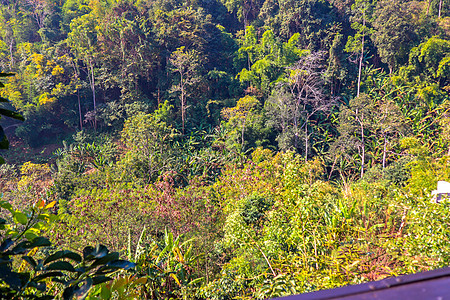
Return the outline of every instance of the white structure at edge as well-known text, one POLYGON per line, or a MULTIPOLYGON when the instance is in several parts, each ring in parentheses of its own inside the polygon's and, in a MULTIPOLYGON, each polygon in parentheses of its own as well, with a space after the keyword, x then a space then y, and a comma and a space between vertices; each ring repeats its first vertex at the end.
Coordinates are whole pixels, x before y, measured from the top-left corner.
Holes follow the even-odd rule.
POLYGON ((437 190, 432 191, 433 200, 437 203, 438 203, 442 200, 443 196, 448 198, 449 196, 450 198, 450 183, 445 181, 438 181, 437 186, 437 190))

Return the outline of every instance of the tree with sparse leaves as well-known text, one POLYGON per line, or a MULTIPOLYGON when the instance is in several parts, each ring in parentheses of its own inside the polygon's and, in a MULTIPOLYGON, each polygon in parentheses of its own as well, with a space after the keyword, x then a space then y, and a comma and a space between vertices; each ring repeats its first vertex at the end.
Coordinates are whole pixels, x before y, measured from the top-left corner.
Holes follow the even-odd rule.
POLYGON ((187 106, 187 98, 189 97, 190 93, 195 86, 201 79, 199 72, 200 64, 200 56, 198 51, 194 50, 187 50, 184 46, 179 48, 171 54, 169 61, 172 66, 172 70, 177 76, 175 83, 171 88, 171 92, 178 92, 181 106, 182 126, 182 133, 185 133, 186 114, 187 106))
POLYGON ((300 146, 300 141, 303 135, 304 144, 303 146, 304 150, 305 161, 309 158, 310 138, 314 131, 311 125, 312 117, 319 112, 326 112, 330 110, 336 102, 326 94, 323 77, 324 69, 323 65, 324 53, 320 52, 314 52, 303 57, 296 63, 292 66, 287 68, 287 77, 285 81, 267 101, 267 109, 269 113, 269 119, 271 119, 271 123, 282 130, 279 140, 285 140, 287 132, 292 136, 292 146, 297 150, 300 146))
POLYGON ((348 106, 342 106, 339 116, 339 125, 338 129, 340 136, 331 147, 336 156, 347 155, 351 155, 354 151, 356 149, 361 161, 360 176, 362 178, 365 170, 366 150, 367 137, 375 128, 375 117, 376 111, 374 102, 368 94, 359 94, 361 96, 351 99, 348 106))

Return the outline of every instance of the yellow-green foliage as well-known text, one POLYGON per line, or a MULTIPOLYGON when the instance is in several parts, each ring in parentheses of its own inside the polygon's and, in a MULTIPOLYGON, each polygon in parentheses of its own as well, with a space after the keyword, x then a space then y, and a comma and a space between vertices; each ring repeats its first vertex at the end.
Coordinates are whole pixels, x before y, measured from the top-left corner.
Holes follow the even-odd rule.
POLYGON ((152 114, 139 114, 128 119, 125 123, 121 135, 122 141, 127 149, 122 158, 118 163, 119 170, 122 178, 129 178, 133 180, 143 179, 147 183, 150 179, 154 179, 163 172, 167 170, 173 158, 174 147, 170 145, 177 136, 177 132, 168 122, 172 106, 166 101, 160 105, 158 109, 152 114))
MULTIPOLYGON (((224 225, 224 236, 220 243, 223 253, 230 253, 230 260, 224 266, 221 277, 204 288, 204 293, 208 296, 220 284, 225 284, 229 280, 236 283, 228 287, 227 293, 242 297, 258 296, 262 298, 288 295, 294 288, 297 293, 322 288, 329 288, 424 269, 445 266, 449 259, 448 248, 449 220, 444 213, 448 208, 448 204, 437 205, 430 203, 429 199, 417 197, 417 191, 411 188, 431 169, 436 169, 427 164, 422 171, 413 169, 408 187, 404 189, 388 186, 383 181, 370 183, 363 181, 339 187, 321 180, 322 168, 318 161, 305 163, 301 157, 293 153, 273 153, 268 150, 257 149, 253 154, 253 160, 246 163, 241 169, 228 168, 213 186, 213 190, 227 216, 224 225), (291 276, 288 281, 282 278, 287 275, 291 276), (426 235, 421 228, 428 230, 426 235)), ((447 168, 444 163, 435 176, 443 176, 447 168)), ((434 176, 429 185, 436 183, 434 176)))
POLYGON ((40 190, 46 188, 45 183, 50 180, 50 167, 46 164, 35 164, 31 162, 25 162, 20 169, 21 177, 17 185, 19 189, 27 189, 40 190))
POLYGON ((166 175, 163 179, 154 184, 137 187, 133 184, 113 185, 106 188, 92 188, 78 191, 77 195, 67 206, 68 214, 63 215, 64 221, 59 229, 64 233, 65 239, 58 242, 76 245, 81 245, 87 243, 100 242, 114 249, 122 251, 126 249, 127 241, 130 234, 133 244, 136 244, 143 227, 147 227, 153 236, 163 232, 165 228, 177 235, 185 233, 194 234, 201 232, 203 236, 202 240, 207 240, 217 218, 217 211, 210 202, 202 188, 194 183, 192 187, 184 189, 175 187, 173 179, 170 175, 166 175))

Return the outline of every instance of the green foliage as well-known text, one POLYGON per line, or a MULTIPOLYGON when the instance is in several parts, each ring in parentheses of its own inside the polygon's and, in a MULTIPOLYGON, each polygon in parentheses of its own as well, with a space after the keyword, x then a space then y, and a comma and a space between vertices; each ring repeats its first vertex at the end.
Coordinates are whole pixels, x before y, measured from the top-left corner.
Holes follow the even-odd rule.
MULTIPOLYGON (((219 279, 208 284, 203 291, 208 298, 225 299, 229 296, 264 297, 285 295, 323 288, 328 288, 350 283, 355 283, 403 271, 404 261, 410 269, 413 260, 402 256, 404 244, 413 247, 419 225, 417 209, 428 213, 433 209, 427 204, 429 200, 413 200, 418 194, 411 189, 412 194, 405 195, 403 190, 390 189, 376 179, 370 183, 364 181, 337 189, 307 173, 314 165, 305 165, 300 158, 287 154, 270 157, 265 152, 255 151, 255 165, 249 163, 242 171, 225 173, 215 187, 226 204, 227 218, 224 226, 223 253, 231 256, 224 267, 219 279), (242 196, 242 191, 258 190, 258 185, 265 185, 265 196, 242 196), (410 201, 418 201, 426 206, 415 207, 410 201), (259 225, 247 220, 250 215, 259 225), (231 186, 226 183, 231 180, 236 183, 231 186), (275 199, 267 203, 265 199, 275 199)), ((446 263, 445 255, 439 255, 440 241, 445 240, 446 231, 439 224, 435 228, 430 224, 429 229, 437 235, 428 251, 434 258, 428 261, 415 251, 415 258, 428 265, 446 263)), ((411 179, 409 185, 414 184, 423 189, 423 181, 411 179)), ((415 179, 417 171, 412 171, 411 176, 415 179)), ((446 221, 438 221, 443 227, 446 221)))
MULTIPOLYGON (((433 86, 433 82, 436 83, 445 88, 448 84, 448 76, 447 57, 450 50, 448 41, 437 37, 431 37, 426 41, 415 47, 410 52, 408 65, 401 68, 400 73, 406 80, 419 86, 424 93, 428 87, 428 89, 433 86)), ((435 93, 439 93, 437 90, 435 93)))
POLYGON ((54 207, 55 201, 48 204, 41 200, 28 211, 16 211, 8 202, 2 201, 0 204, 3 211, 8 211, 8 220, 1 218, 2 241, 0 247, 0 257, 1 265, 0 270, 1 292, 4 297, 15 299, 50 299, 54 297, 47 292, 47 285, 51 282, 61 284, 62 288, 58 292, 63 299, 84 298, 88 293, 92 286, 110 280, 108 276, 118 270, 132 268, 133 264, 127 261, 119 260, 118 252, 110 253, 106 247, 100 245, 96 247, 85 247, 82 252, 83 256, 68 250, 60 250, 50 254, 37 256, 37 251, 52 245, 49 240, 41 235, 55 219, 57 215, 53 215, 48 211, 54 207), (21 262, 20 255, 22 260, 20 266, 17 270, 15 265, 21 262))
POLYGON ((402 3, 401 1, 381 1, 377 3, 376 13, 376 17, 373 25, 375 30, 373 31, 372 38, 378 49, 382 61, 388 65, 390 72, 401 63, 405 62, 409 52, 417 38, 412 22, 414 19, 413 15, 421 12, 416 12, 414 7, 407 2, 402 3))
POLYGON ((140 114, 133 117, 126 121, 122 134, 122 139, 125 145, 129 150, 119 162, 119 167, 123 172, 123 177, 127 177, 135 180, 139 178, 146 182, 156 179, 160 175, 167 171, 171 170, 175 163, 172 161, 176 155, 177 147, 175 143, 179 134, 170 124, 170 111, 172 107, 168 102, 164 102, 153 114, 140 114))
MULTIPOLYGON (((448 202, 430 203, 430 194, 439 180, 448 180, 449 128, 449 24, 447 7, 439 7, 439 1, 342 1, 302 0, 268 1, 252 0, 192 1, 166 0, 150 1, 68 0, 59 2, 31 1, 3 1, 0 11, 0 66, 18 74, 1 84, 0 95, 27 118, 23 124, 7 118, 1 119, 0 148, 9 146, 4 133, 16 129, 12 140, 23 160, 0 167, 0 188, 4 199, 18 208, 13 209, 3 202, 5 236, 0 246, 4 259, 1 289, 17 297, 54 297, 100 299, 120 298, 191 299, 263 299, 351 284, 448 265, 448 202), (58 199, 59 220, 48 232, 48 241, 37 230, 48 226, 35 218, 46 209, 41 199, 58 199), (35 161, 47 152, 40 146, 58 147, 63 137, 75 133, 47 161, 35 161), (122 254, 135 262, 136 268, 119 259, 122 254), (129 271, 118 273, 112 266, 123 266, 129 271), (99 242, 113 251, 109 253, 104 246, 85 247, 99 242), (43 247, 53 240, 53 248, 43 247)), ((6 105, 0 115, 22 119, 6 105)))
POLYGON ((224 108, 221 113, 223 117, 227 122, 225 126, 231 130, 228 132, 229 138, 228 144, 229 142, 232 148, 236 148, 242 151, 245 149, 246 142, 244 137, 249 136, 248 132, 253 133, 258 133, 257 130, 258 123, 261 123, 261 116, 258 112, 260 102, 254 97, 248 95, 238 100, 235 107, 228 108, 224 108), (240 143, 240 147, 234 145, 240 143))
POLYGON ((404 238, 393 241, 398 250, 393 251, 396 258, 404 264, 403 269, 407 272, 416 272, 419 270, 417 263, 426 265, 433 269, 448 266, 450 260, 448 243, 445 242, 448 238, 450 234, 448 225, 449 225, 447 214, 449 207, 448 200, 438 204, 434 203, 430 203, 429 199, 420 198, 412 199, 410 197, 408 205, 404 209, 408 212, 405 214, 406 232, 404 238))
POLYGON ((194 253, 192 240, 181 242, 182 238, 181 236, 174 238, 173 234, 165 229, 162 241, 159 243, 154 241, 146 245, 136 261, 138 275, 147 277, 145 297, 159 299, 165 299, 173 297, 188 296, 194 291, 194 287, 200 283, 204 279, 194 274, 194 267, 198 262, 199 256, 194 253))
POLYGON ((121 299, 135 299, 143 295, 139 291, 148 280, 144 277, 136 278, 136 275, 129 275, 127 276, 119 276, 112 280, 108 282, 100 284, 93 288, 93 291, 85 298, 90 300, 95 299, 110 299, 113 297, 117 297, 121 299))
POLYGON ((247 225, 258 225, 258 223, 263 223, 264 221, 263 219, 266 211, 267 211, 273 206, 273 201, 264 198, 257 195, 253 195, 247 198, 246 198, 241 212, 241 216, 247 225))
POLYGON ((246 28, 246 33, 241 47, 238 51, 240 59, 246 59, 248 63, 248 67, 241 70, 238 74, 240 82, 249 82, 251 86, 260 90, 267 95, 270 89, 284 74, 284 68, 290 66, 308 51, 302 51, 299 47, 298 42, 300 35, 295 33, 287 42, 283 43, 279 41, 271 30, 265 31, 258 44, 255 29, 251 26, 246 28))
MULTIPOLYGON (((68 200, 75 194, 77 189, 80 189, 95 186, 96 181, 95 179, 96 171, 109 172, 113 165, 117 159, 117 146, 112 141, 111 136, 98 136, 93 139, 82 130, 78 134, 74 135, 75 142, 69 145, 64 140, 62 148, 57 149, 54 153, 56 160, 53 170, 54 183, 51 190, 63 199, 68 200), (94 173, 91 179, 86 179, 80 176, 86 172, 94 173)), ((100 175, 100 178, 105 177, 100 175)))

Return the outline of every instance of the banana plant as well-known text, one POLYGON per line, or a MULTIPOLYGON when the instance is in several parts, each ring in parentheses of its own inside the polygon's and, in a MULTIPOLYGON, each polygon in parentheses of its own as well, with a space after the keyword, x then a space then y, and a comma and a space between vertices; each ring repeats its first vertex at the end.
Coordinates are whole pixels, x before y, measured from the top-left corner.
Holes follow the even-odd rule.
POLYGON ((197 278, 193 272, 195 264, 201 255, 195 255, 192 249, 192 244, 193 238, 181 243, 182 235, 174 238, 173 234, 166 229, 161 243, 154 242, 146 247, 145 251, 137 250, 140 255, 136 261, 137 267, 136 269, 138 276, 147 278, 145 288, 148 297, 152 299, 165 299, 175 297, 180 294, 182 290, 187 289, 201 282, 204 278, 197 278))

